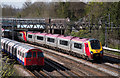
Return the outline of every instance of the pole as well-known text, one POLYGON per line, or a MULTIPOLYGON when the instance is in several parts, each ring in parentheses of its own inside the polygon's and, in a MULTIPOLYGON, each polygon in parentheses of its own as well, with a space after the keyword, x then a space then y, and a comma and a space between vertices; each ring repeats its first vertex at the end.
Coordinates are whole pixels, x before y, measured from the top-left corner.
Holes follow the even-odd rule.
POLYGON ((12 40, 14 40, 14 19, 11 21, 13 22, 12 25, 12 40))
MULTIPOLYGON (((2 53, 1 43, 2 31, 1 33, 2 23, 2 8, 0 8, 0 19, 1 17, 0 22, 0 68, 1 66, 0 70, 1 72, 3 68, 2 59, 2 55, 1 51, 2 53)), ((0 77, 2 78, 2 74, 0 72, 0 77)), ((1 4, 1 0, 0 2, 1 4)))
POLYGON ((105 45, 107 48, 107 23, 105 21, 105 45))

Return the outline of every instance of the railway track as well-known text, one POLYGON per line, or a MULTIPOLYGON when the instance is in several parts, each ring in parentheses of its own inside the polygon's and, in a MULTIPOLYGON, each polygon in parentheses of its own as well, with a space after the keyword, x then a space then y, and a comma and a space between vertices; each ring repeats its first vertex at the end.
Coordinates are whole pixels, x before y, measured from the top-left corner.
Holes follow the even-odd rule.
POLYGON ((65 54, 55 51, 41 47, 34 45, 26 43, 25 44, 31 45, 29 46, 33 46, 37 48, 41 48, 44 52, 46 57, 50 57, 46 59, 45 58, 45 62, 47 66, 43 68, 43 69, 39 71, 35 70, 31 72, 36 76, 34 77, 43 77, 41 78, 49 77, 58 76, 69 77, 74 76, 78 77, 83 76, 119 76, 120 69, 117 64, 107 63, 106 62, 101 64, 94 63, 78 58, 65 54), (54 72, 50 72, 46 70, 46 67, 47 67, 50 66, 49 68, 55 69, 54 70, 54 72), (54 60, 57 59, 56 61, 59 62, 57 63, 53 61, 52 62, 53 58, 54 60), (51 59, 52 57, 52 60, 50 60, 51 59))
POLYGON ((37 77, 41 77, 44 78, 48 77, 49 78, 60 76, 61 77, 67 78, 71 78, 71 76, 78 77, 80 76, 75 72, 71 71, 69 71, 67 67, 66 69, 65 67, 58 64, 48 59, 45 59, 45 64, 50 66, 48 67, 54 69, 54 72, 51 73, 45 70, 46 67, 45 67, 41 70, 39 71, 35 70, 31 72, 37 77), (58 76, 58 74, 59 74, 59 75, 58 76))
POLYGON ((103 64, 92 63, 88 61, 78 58, 71 56, 61 53, 60 53, 56 51, 55 51, 45 48, 39 46, 33 45, 26 43, 29 45, 39 48, 43 49, 45 53, 50 53, 54 54, 58 56, 58 55, 63 57, 77 62, 78 63, 84 64, 88 66, 103 72, 109 76, 118 76, 119 74, 119 70, 120 72, 119 67, 116 63, 115 65, 111 63, 101 63, 103 64), (70 58, 69 59, 69 57, 70 57, 70 58), (118 66, 118 67, 117 68, 117 66, 118 66))
MULTIPOLYGON (((76 72, 72 71, 69 71, 69 69, 65 67, 60 65, 61 64, 58 64, 51 60, 46 58, 45 60, 45 64, 46 66, 40 70, 28 70, 25 68, 26 71, 30 73, 32 77, 38 78, 39 77, 44 78, 49 77, 47 78, 51 78, 55 76, 58 76, 59 73, 59 76, 67 78, 71 78, 71 76, 74 76, 79 77, 79 76, 76 72), (49 70, 54 69, 54 72, 50 73, 48 72, 50 71, 46 71, 46 68, 51 69, 49 70)), ((22 67, 22 66, 21 64, 21 68, 25 69, 22 67)), ((8 54, 3 54, 6 55, 8 54)))

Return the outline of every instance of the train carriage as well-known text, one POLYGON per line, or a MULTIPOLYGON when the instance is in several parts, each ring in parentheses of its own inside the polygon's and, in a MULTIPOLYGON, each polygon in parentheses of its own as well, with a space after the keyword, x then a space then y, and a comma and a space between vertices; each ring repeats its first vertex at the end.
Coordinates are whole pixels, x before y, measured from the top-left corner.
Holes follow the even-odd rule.
POLYGON ((58 34, 47 34, 46 37, 46 45, 51 46, 51 47, 56 48, 58 43, 57 38, 57 37, 61 36, 58 34))
POLYGON ((81 54, 86 55, 84 46, 84 42, 88 40, 86 39, 81 39, 78 37, 74 38, 71 40, 71 46, 72 44, 71 51, 78 53, 79 54, 81 54))
POLYGON ((33 47, 26 45, 16 41, 5 38, 2 38, 1 41, 2 45, 1 43, 2 49, 3 51, 7 51, 8 54, 11 54, 9 55, 16 58, 14 59, 17 59, 23 66, 28 67, 32 67, 43 66, 44 64, 44 57, 43 52, 39 49, 37 49, 33 47), (9 47, 4 47, 7 45, 9 47))
POLYGON ((102 46, 99 40, 95 39, 82 38, 70 36, 66 36, 57 34, 53 34, 41 33, 36 33, 28 32, 29 35, 31 35, 31 40, 30 37, 29 39, 27 34, 27 40, 29 42, 45 45, 45 47, 50 48, 64 52, 71 54, 74 54, 78 56, 79 55, 83 57, 87 58, 91 60, 98 59, 96 58, 101 59, 103 57, 103 53, 102 46))
POLYGON ((29 32, 27 32, 27 41, 31 43, 35 42, 35 33, 29 32))
POLYGON ((71 39, 75 37, 71 36, 66 36, 66 37, 63 35, 59 36, 58 37, 58 48, 63 49, 67 51, 70 51, 71 49, 71 39))
POLYGON ((45 35, 46 37, 47 33, 36 33, 35 36, 35 43, 43 45, 47 43, 45 42, 46 40, 45 35))

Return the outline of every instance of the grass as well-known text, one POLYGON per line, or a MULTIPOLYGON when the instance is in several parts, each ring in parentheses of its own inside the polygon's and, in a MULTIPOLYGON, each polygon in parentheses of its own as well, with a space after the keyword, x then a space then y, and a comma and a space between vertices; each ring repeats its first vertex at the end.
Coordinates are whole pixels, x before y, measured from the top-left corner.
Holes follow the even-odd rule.
POLYGON ((1 60, 2 62, 3 60, 1 68, 3 70, 0 70, 0 74, 1 74, 3 78, 6 77, 13 76, 17 76, 17 74, 14 68, 13 67, 16 62, 16 61, 9 62, 9 60, 10 60, 8 56, 4 56, 1 60))
POLYGON ((107 53, 110 53, 116 55, 118 55, 119 57, 120 53, 111 51, 103 50, 107 53))

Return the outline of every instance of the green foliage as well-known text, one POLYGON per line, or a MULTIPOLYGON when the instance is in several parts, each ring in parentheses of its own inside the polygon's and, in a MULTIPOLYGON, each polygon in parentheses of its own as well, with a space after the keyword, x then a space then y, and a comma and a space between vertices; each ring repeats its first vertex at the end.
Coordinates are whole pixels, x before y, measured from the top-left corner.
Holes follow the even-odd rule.
POLYGON ((86 30, 79 30, 79 32, 73 32, 75 31, 71 32, 72 37, 73 36, 86 38, 90 37, 89 36, 89 32, 86 30))
POLYGON ((3 60, 5 60, 5 62, 3 62, 1 67, 0 67, 2 70, 1 69, 0 73, 2 76, 4 78, 4 77, 13 76, 13 75, 15 72, 13 68, 13 64, 14 65, 16 61, 15 61, 11 63, 9 63, 9 59, 8 56, 3 58, 2 58, 1 62, 3 60))

